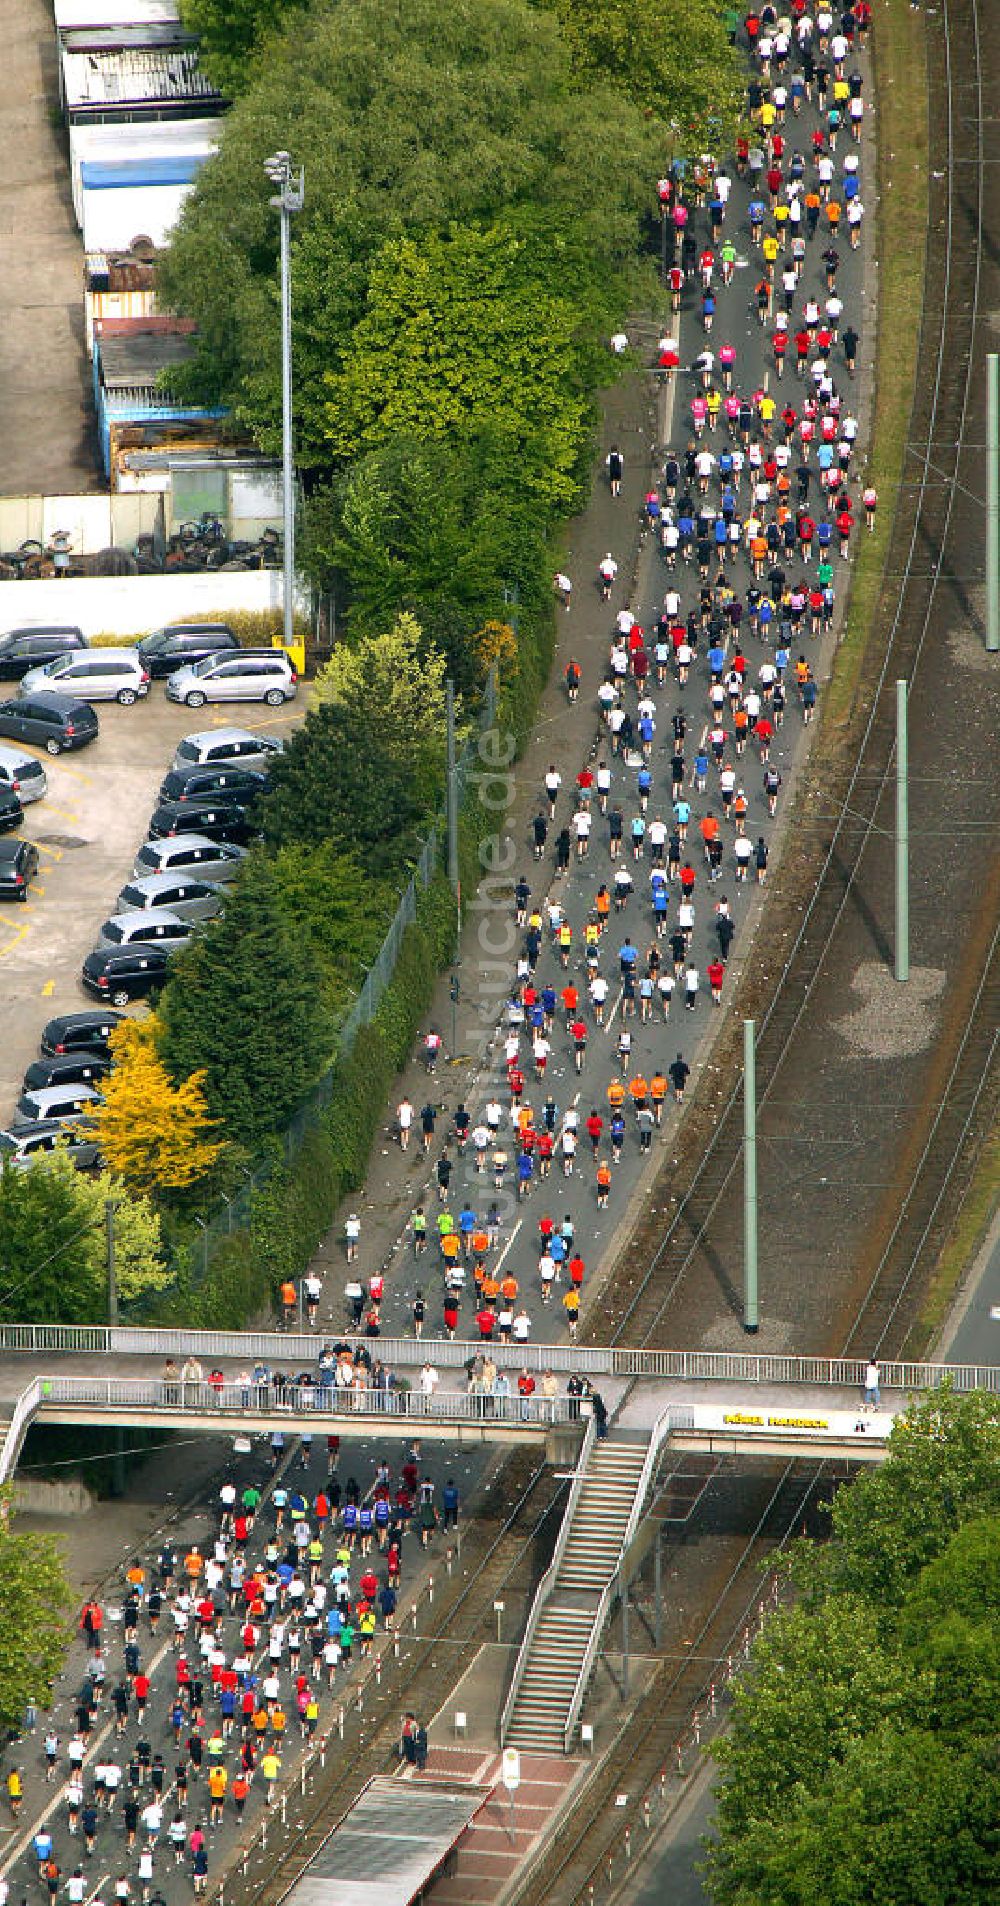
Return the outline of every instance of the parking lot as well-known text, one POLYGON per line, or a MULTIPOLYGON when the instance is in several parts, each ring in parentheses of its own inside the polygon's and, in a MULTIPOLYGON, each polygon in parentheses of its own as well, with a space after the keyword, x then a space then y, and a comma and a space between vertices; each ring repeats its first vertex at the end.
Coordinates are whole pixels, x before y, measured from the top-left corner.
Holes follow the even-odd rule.
MULTIPOLYGON (((6 905, 0 914, 0 1123, 11 1114, 27 1064, 37 1055, 41 1027, 55 1012, 76 1010, 89 1002, 80 982, 80 968, 133 865, 159 788, 181 736, 194 730, 236 725, 273 735, 287 734, 304 719, 307 695, 277 711, 256 703, 215 705, 195 711, 167 703, 162 684, 154 683, 147 701, 128 708, 102 703, 97 709, 101 730, 98 740, 83 750, 51 758, 40 749, 29 750, 43 762, 48 779, 48 796, 26 808, 21 833, 38 845, 41 867, 27 905, 6 905)), ((16 685, 4 685, 4 694, 16 694, 16 685)))

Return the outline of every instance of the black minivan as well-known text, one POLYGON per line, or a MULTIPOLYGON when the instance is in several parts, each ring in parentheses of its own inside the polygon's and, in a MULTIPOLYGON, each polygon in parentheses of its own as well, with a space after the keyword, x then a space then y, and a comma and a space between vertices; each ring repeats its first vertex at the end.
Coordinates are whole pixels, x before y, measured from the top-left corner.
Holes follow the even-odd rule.
POLYGON ((121 1007, 162 987, 166 980, 168 962, 172 948, 169 944, 134 941, 123 947, 95 949, 85 959, 82 969, 82 980, 85 990, 99 998, 109 1000, 116 1006, 121 1007))
POLYGON ((49 754, 57 755, 61 752, 83 747, 97 738, 99 727, 97 716, 91 705, 62 694, 46 692, 35 694, 26 699, 17 699, 0 702, 0 735, 44 746, 49 754))
POLYGON ((110 1059, 109 1037, 125 1017, 119 1012, 91 1008, 57 1015, 44 1026, 41 1039, 41 1051, 44 1057, 51 1057, 88 1052, 110 1059))
POLYGON ((205 836, 212 840, 246 846, 259 835, 259 826, 244 807, 229 802, 161 801, 152 814, 147 835, 154 840, 190 832, 205 836))
POLYGON ((206 658, 217 653, 236 649, 240 646, 234 632, 225 624, 179 623, 168 625, 141 638, 136 645, 139 654, 153 679, 165 678, 180 667, 206 658))
POLYGON ((43 666, 61 655, 90 646, 81 630, 73 625, 27 625, 0 633, 0 679, 19 679, 31 669, 43 666))
POLYGON ((159 787, 160 802, 208 803, 221 802, 251 806, 268 788, 267 776, 233 763, 170 769, 159 787))

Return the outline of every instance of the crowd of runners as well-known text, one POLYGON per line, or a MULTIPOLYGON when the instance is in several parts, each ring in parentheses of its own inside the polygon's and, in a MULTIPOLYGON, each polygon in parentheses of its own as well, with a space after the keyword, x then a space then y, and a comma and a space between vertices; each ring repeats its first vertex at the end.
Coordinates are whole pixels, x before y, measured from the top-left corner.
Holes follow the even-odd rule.
MULTIPOLYGON (((286 1442, 279 1433, 270 1439, 270 1475, 229 1469, 220 1487, 212 1539, 181 1546, 165 1540, 154 1553, 133 1559, 104 1597, 87 1600, 80 1617, 80 1640, 66 1679, 72 1691, 7 1754, 6 1793, 15 1833, 28 1803, 29 1846, 4 1883, 3 1897, 46 1897, 80 1906, 155 1906, 179 1877, 197 1894, 205 1892, 219 1833, 274 1805, 281 1781, 320 1732, 329 1732, 355 1667, 392 1643, 404 1587, 413 1588, 417 1551, 456 1542, 461 1510, 459 1488, 450 1473, 436 1480, 417 1443, 383 1446, 372 1475, 360 1481, 361 1455, 355 1443, 341 1465, 338 1437, 286 1442)), ((404 1729, 407 1759, 426 1760, 426 1728, 411 1715, 404 1729)))
MULTIPOLYGON (((443 1042, 428 1035, 426 1100, 399 1101, 396 1135, 424 1166, 403 1249, 414 1293, 392 1328, 481 1339, 467 1382, 544 1396, 560 1387, 549 1374, 497 1370, 489 1347, 575 1334, 598 1216, 686 1094, 694 1042, 726 999, 728 960, 750 897, 765 881, 790 726, 810 723, 817 703, 816 652, 834 617, 839 579, 861 527, 873 525, 879 501, 858 468, 858 423, 851 397, 862 318, 845 297, 844 253, 857 247, 864 222, 863 132, 867 99, 858 59, 872 20, 868 0, 835 12, 799 1, 747 15, 749 130, 731 157, 675 166, 658 184, 673 325, 654 354, 673 412, 671 446, 642 506, 647 550, 656 549, 656 596, 633 597, 623 550, 608 549, 592 582, 609 618, 606 667, 566 663, 566 696, 593 703, 597 743, 572 773, 546 772, 511 900, 518 943, 515 981, 504 1009, 500 1060, 480 1095, 444 1118, 433 1086, 443 1042), (565 1211, 586 1186, 586 1224, 565 1211)), ((14 1885, 81 1906, 157 1906, 164 1874, 180 1867, 203 1892, 218 1826, 274 1799, 289 1742, 309 1741, 351 1665, 393 1627, 407 1555, 458 1516, 457 1492, 427 1482, 416 1450, 393 1476, 379 1468, 369 1488, 297 1471, 278 1442, 272 1481, 225 1493, 210 1550, 163 1555, 130 1571, 112 1638, 106 1609, 89 1612, 90 1662, 67 1730, 28 1736, 8 1758, 8 1803, 19 1813, 29 1752, 55 1800, 14 1885)), ((341 1320, 369 1344, 351 1379, 369 1386, 390 1303, 383 1269, 363 1274, 361 1222, 352 1212, 344 1229, 348 1274, 341 1320)), ((282 1295, 289 1324, 304 1294, 308 1322, 319 1327, 324 1285, 315 1274, 282 1295)), ((612 497, 620 502, 626 455, 613 444, 605 469, 612 497)), ((404 1731, 406 1758, 420 1756, 417 1721, 404 1731)), ((573 582, 561 572, 555 586, 571 611, 573 582)))
MULTIPOLYGON (((859 313, 845 308, 842 247, 857 248, 863 216, 861 139, 866 101, 857 55, 870 27, 868 7, 809 11, 803 0, 785 16, 768 7, 747 16, 749 130, 727 165, 712 157, 674 167, 658 184, 675 333, 660 338, 656 368, 670 387, 671 445, 642 505, 647 553, 653 538, 660 581, 652 607, 635 600, 613 547, 599 561, 595 590, 609 608, 607 664, 597 680, 572 656, 564 668, 567 697, 593 701, 598 739, 574 774, 546 771, 513 903, 520 940, 515 986, 505 1010, 502 1063, 481 1103, 460 1106, 443 1128, 432 1091, 423 1106, 404 1097, 396 1111, 401 1146, 422 1145, 432 1167, 426 1200, 412 1214, 412 1249, 437 1257, 441 1278, 416 1294, 413 1328, 440 1317, 446 1332, 524 1342, 553 1305, 575 1336, 584 1268, 578 1226, 559 1214, 562 1181, 586 1179, 594 1211, 613 1200, 624 1155, 649 1151, 671 1105, 684 1099, 692 1042, 726 998, 728 960, 751 892, 764 885, 789 752, 787 728, 811 723, 819 696, 815 657, 833 622, 840 578, 861 522, 873 527, 878 500, 858 469, 858 420, 850 395, 859 345, 859 313), (531 1200, 540 1217, 519 1226, 517 1267, 510 1262, 510 1215, 531 1200)), ((355 1284, 356 1322, 381 1330, 381 1273, 367 1292, 355 1284)), ((605 459, 611 497, 620 501, 626 457, 615 443, 605 459)), ((560 572, 555 586, 568 611, 574 602, 572 578, 560 572)), ((433 1075, 442 1043, 432 1031, 423 1056, 433 1075)))

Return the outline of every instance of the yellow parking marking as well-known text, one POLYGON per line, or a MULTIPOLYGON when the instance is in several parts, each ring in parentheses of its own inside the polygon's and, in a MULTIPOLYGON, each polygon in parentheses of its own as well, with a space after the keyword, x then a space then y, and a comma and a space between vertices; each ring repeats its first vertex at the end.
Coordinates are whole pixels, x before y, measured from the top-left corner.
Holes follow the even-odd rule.
POLYGON ((64 849, 54 847, 42 841, 37 841, 35 844, 40 854, 46 854, 56 861, 61 860, 64 853, 64 849))
POLYGON ((46 890, 44 886, 39 885, 36 883, 32 890, 33 897, 38 896, 44 896, 46 890))
POLYGON ((55 981, 50 979, 45 982, 41 990, 41 997, 50 997, 54 994, 55 988, 55 981))
POLYGON ((4 956, 15 948, 28 932, 30 923, 26 922, 15 929, 11 937, 0 944, 0 957, 4 956))

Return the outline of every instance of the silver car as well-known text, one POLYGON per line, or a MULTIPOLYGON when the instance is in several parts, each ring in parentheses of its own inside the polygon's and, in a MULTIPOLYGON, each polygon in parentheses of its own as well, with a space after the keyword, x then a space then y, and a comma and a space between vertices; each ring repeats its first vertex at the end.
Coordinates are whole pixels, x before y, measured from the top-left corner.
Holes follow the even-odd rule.
POLYGON ((17 795, 23 807, 43 797, 47 791, 47 777, 42 763, 17 745, 0 744, 0 787, 5 787, 17 795))
POLYGON ((164 908, 147 909, 120 912, 103 922, 94 950, 99 951, 123 947, 134 941, 150 944, 162 943, 170 947, 180 947, 189 939, 193 930, 192 922, 164 908))
POLYGON ((16 1168, 28 1167, 37 1157, 52 1155, 57 1150, 65 1152, 80 1170, 100 1163, 99 1146, 94 1138, 82 1128, 52 1120, 40 1120, 0 1130, 0 1160, 16 1168))
POLYGON ((193 733, 184 737, 176 749, 172 765, 174 769, 235 764, 260 773, 267 773, 275 758, 283 752, 284 744, 281 739, 263 736, 237 727, 223 727, 193 733))
POLYGON ((100 1093, 86 1084, 77 1082, 22 1091, 11 1124, 14 1131, 40 1121, 73 1122, 85 1117, 89 1110, 102 1102, 100 1093))
POLYGON ((134 911, 167 910, 181 918, 194 920, 210 918, 219 912, 224 898, 224 889, 192 875, 168 871, 149 874, 135 878, 123 887, 115 902, 117 914, 134 911))
POLYGON ((229 882, 235 879, 246 856, 246 850, 238 845, 216 841, 205 835, 192 832, 146 841, 137 852, 132 873, 138 878, 169 872, 189 874, 214 884, 229 882))
POLYGON ((258 700, 278 707, 297 693, 297 673, 287 653, 280 649, 212 655, 197 663, 181 668, 167 679, 166 690, 168 699, 195 708, 210 702, 258 700))
POLYGON ((22 679, 19 692, 22 699, 49 691, 68 694, 85 701, 115 701, 129 706, 148 693, 150 678, 149 672, 134 648, 113 648, 107 647, 62 655, 41 667, 29 670, 22 679))

